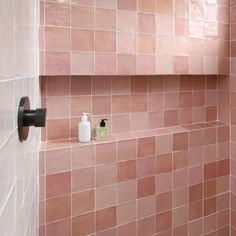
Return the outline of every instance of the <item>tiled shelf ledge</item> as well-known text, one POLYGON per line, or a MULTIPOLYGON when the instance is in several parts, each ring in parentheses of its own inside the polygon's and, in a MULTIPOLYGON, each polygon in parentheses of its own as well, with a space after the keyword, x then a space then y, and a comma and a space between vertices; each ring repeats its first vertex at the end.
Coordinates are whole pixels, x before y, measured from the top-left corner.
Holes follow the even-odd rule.
POLYGON ((220 127, 227 126, 227 124, 222 122, 216 121, 211 121, 213 122, 208 122, 192 124, 180 126, 176 126, 164 128, 155 129, 143 130, 139 131, 114 134, 108 135, 110 136, 103 140, 96 140, 94 137, 90 142, 86 143, 81 143, 76 139, 57 140, 53 141, 47 141, 42 143, 41 147, 41 151, 45 151, 50 150, 71 147, 90 145, 94 145, 103 143, 107 143, 121 141, 136 139, 148 137, 152 137, 164 135, 171 134, 186 132, 190 131, 206 129, 207 128, 220 127))
MULTIPOLYGON (((116 135, 111 135, 107 140, 101 141, 94 140, 83 145, 76 140, 65 140, 43 143, 40 155, 40 230, 46 232, 46 236, 55 235, 63 228, 63 235, 115 235, 119 236, 130 235, 172 235, 171 231, 188 230, 203 235, 202 229, 207 229, 209 220, 217 222, 210 230, 218 235, 228 235, 229 223, 229 125, 221 122, 211 122, 189 125, 127 133, 116 135), (161 222, 166 222, 164 226, 161 222)), ((204 235, 208 235, 206 231, 204 235)))

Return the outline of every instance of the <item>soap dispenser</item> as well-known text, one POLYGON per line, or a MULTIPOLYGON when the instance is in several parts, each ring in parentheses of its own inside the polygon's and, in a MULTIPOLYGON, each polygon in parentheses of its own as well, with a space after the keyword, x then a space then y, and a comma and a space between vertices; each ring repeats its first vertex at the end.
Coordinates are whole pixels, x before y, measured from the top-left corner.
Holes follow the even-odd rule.
POLYGON ((109 129, 107 125, 106 124, 107 119, 102 119, 99 126, 96 127, 96 139, 99 140, 106 138, 109 134, 109 129))
POLYGON ((91 126, 87 116, 90 113, 83 113, 83 115, 81 119, 81 122, 79 124, 79 128, 78 126, 79 132, 79 142, 86 143, 84 142, 89 142, 91 139, 91 126))

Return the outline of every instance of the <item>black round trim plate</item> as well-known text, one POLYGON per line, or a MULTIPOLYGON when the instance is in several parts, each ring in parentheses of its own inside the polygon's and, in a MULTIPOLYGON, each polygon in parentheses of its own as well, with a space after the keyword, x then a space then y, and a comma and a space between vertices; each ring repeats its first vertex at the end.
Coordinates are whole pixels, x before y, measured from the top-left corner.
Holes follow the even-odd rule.
POLYGON ((22 142, 26 140, 28 136, 29 132, 29 126, 24 126, 24 111, 30 109, 30 102, 28 97, 22 97, 20 101, 19 107, 18 110, 18 132, 20 141, 22 142))
POLYGON ((30 102, 28 97, 22 97, 20 101, 20 102, 18 110, 18 116, 17 120, 18 126, 18 132, 20 141, 22 142, 26 140, 28 136, 29 132, 29 128, 30 126, 39 127, 45 127, 46 123, 46 109, 44 108, 42 108, 34 110, 30 110, 30 102))

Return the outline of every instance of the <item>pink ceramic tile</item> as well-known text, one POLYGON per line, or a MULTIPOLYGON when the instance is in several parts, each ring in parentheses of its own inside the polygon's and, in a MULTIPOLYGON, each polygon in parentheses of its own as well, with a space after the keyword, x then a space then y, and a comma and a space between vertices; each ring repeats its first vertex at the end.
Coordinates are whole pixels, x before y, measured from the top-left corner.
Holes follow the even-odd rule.
POLYGON ((97 166, 96 169, 96 185, 97 187, 102 186, 109 185, 115 183, 116 183, 117 179, 116 169, 116 165, 114 164, 107 164, 109 165, 105 165, 97 166))
POLYGON ((117 35, 117 52, 121 54, 135 54, 136 50, 136 35, 131 33, 124 33, 118 32, 117 35))
POLYGON ((155 56, 149 55, 139 55, 138 57, 137 55, 136 68, 137 74, 155 74, 155 66, 156 62, 155 61, 155 56))
POLYGON ((94 31, 90 30, 78 29, 72 29, 71 32, 71 50, 74 51, 93 51, 94 49, 94 31))
POLYGON ((138 160, 137 173, 138 178, 141 178, 147 176, 156 174, 155 173, 155 157, 150 157, 146 158, 143 158, 138 160))
POLYGON ((102 209, 104 209, 113 206, 117 204, 117 186, 115 185, 111 185, 113 186, 108 186, 96 189, 96 208, 97 210, 102 209))
POLYGON ((135 235, 137 234, 136 227, 136 223, 128 223, 130 224, 123 225, 118 227, 118 236, 129 235, 135 235))
POLYGON ((118 0, 117 5, 118 9, 129 10, 136 10, 137 8, 137 1, 135 0, 128 0, 130 1, 122 0, 118 0))
POLYGON ((71 220, 69 219, 65 220, 64 220, 54 223, 48 224, 46 227, 46 235, 50 236, 57 235, 59 236, 68 235, 68 236, 71 235, 71 220))
POLYGON ((111 110, 111 97, 109 96, 93 96, 92 101, 92 113, 95 115, 99 115, 110 114, 111 110))
POLYGON ((66 195, 66 196, 54 198, 50 199, 46 201, 46 222, 48 223, 69 217, 71 213, 71 200, 70 195, 66 195))
POLYGON ((72 27, 81 28, 93 28, 94 26, 94 10, 92 7, 86 6, 72 5, 71 8, 71 25, 72 27))
POLYGON ((69 117, 70 108, 69 102, 70 102, 68 97, 53 98, 51 97, 47 99, 46 103, 47 111, 48 109, 47 115, 48 119, 66 118, 69 117))
POLYGON ((122 203, 131 201, 135 199, 136 199, 137 193, 137 189, 136 180, 132 180, 130 181, 126 181, 118 184, 118 203, 122 203))
POLYGON ((58 172, 67 171, 65 170, 70 170, 71 166, 71 153, 69 148, 64 148, 66 149, 61 149, 49 151, 46 152, 45 162, 46 168, 46 173, 48 174, 52 174, 58 172))
POLYGON ((131 74, 135 74, 136 72, 136 56, 131 54, 118 54, 117 57, 117 74, 122 75, 131 74))
POLYGON ((96 212, 96 231, 101 231, 115 226, 116 224, 116 211, 117 211, 116 207, 112 207, 110 208, 109 208, 102 210, 96 212))
POLYGON ((143 54, 154 54, 155 52, 155 39, 154 35, 148 34, 144 34, 140 33, 138 36, 138 53, 143 54))
POLYGON ((132 161, 127 161, 118 163, 117 168, 117 172, 118 182, 129 181, 127 180, 135 179, 137 175, 136 172, 136 161, 134 160, 130 160, 132 161))
POLYGON ((84 112, 91 113, 91 103, 92 105, 91 97, 89 96, 85 96, 81 97, 71 98, 71 116, 76 117, 77 117, 81 116, 84 112))
POLYGON ((141 94, 139 95, 132 95, 131 98, 131 112, 143 112, 147 111, 147 96, 145 95, 141 95, 141 94))
POLYGON ((156 211, 156 196, 152 196, 144 198, 138 200, 137 205, 137 215, 138 219, 139 219, 152 215, 154 215, 156 211))
POLYGON ((70 68, 69 53, 63 52, 45 52, 45 74, 50 75, 65 75, 69 74, 70 68))
POLYGON ((95 172, 94 174, 95 170, 94 168, 89 168, 85 169, 72 171, 72 175, 71 178, 72 184, 71 188, 72 192, 82 191, 85 190, 89 189, 94 188, 95 184, 95 178, 94 180, 95 172))
POLYGON ((96 155, 95 160, 96 158, 96 164, 98 165, 112 163, 116 161, 116 144, 114 143, 103 143, 105 144, 100 144, 96 145, 96 155))
POLYGON ((156 11, 158 14, 167 15, 171 16, 173 13, 173 5, 174 5, 172 0, 168 0, 163 3, 162 1, 158 0, 156 3, 156 11))
POLYGON ((157 193, 161 193, 168 192, 172 190, 172 173, 170 172, 165 172, 167 173, 160 174, 156 176, 156 191, 157 193))
POLYGON ((102 9, 96 8, 95 11, 95 28, 97 29, 114 30, 116 25, 116 12, 114 10, 106 9, 102 9))
POLYGON ((138 16, 138 32, 147 33, 155 33, 155 16, 150 14, 145 14, 139 13, 138 16))
POLYGON ((68 77, 62 76, 57 76, 55 77, 51 77, 45 78, 45 87, 41 88, 41 91, 45 91, 45 96, 51 97, 52 96, 65 96, 70 94, 70 90, 69 83, 70 81, 68 77))
POLYGON ((149 176, 151 177, 146 177, 142 179, 139 179, 138 182, 138 190, 137 188, 138 198, 139 198, 155 194, 155 177, 153 176, 149 176))
POLYGON ((105 53, 96 53, 95 58, 95 70, 96 74, 101 75, 112 75, 116 73, 116 58, 115 54, 105 53))
POLYGON ((116 134, 117 133, 125 133, 130 131, 130 116, 129 114, 126 114, 122 115, 113 115, 112 118, 112 133, 116 134))
POLYGON ((95 6, 103 8, 114 9, 116 8, 116 1, 114 0, 111 1, 107 0, 96 0, 95 2, 95 6))
POLYGON ((133 202, 122 204, 117 207, 117 224, 120 225, 126 224, 135 220, 136 220, 136 201, 133 201, 133 202))
POLYGON ((146 138, 142 138, 138 140, 138 156, 141 157, 149 156, 154 155, 155 151, 155 138, 153 137, 150 137, 146 138))
POLYGON ((87 167, 91 167, 93 166, 95 162, 94 155, 94 147, 91 145, 85 145, 87 146, 83 146, 73 147, 71 153, 72 151, 72 168, 73 170, 87 168, 87 167))
POLYGON ((71 61, 70 74, 75 75, 93 75, 95 70, 94 55, 94 53, 82 52, 75 52, 71 53, 71 61))
POLYGON ((78 193, 76 193, 72 195, 72 215, 74 216, 79 215, 93 211, 95 207, 95 194, 94 190, 87 190, 89 191, 85 191, 78 193), (83 202, 83 204, 80 203, 83 202))
POLYGON ((156 232, 156 223, 155 216, 150 216, 152 217, 148 217, 144 219, 138 221, 138 235, 150 235, 156 232))
POLYGON ((172 207, 172 192, 165 192, 167 193, 162 193, 157 195, 156 198, 156 212, 158 213, 166 211, 171 209, 172 207))
POLYGON ((115 52, 116 50, 116 34, 114 32, 110 31, 106 31, 96 30, 95 33, 95 51, 98 52, 115 52))
POLYGON ((174 172, 173 175, 173 187, 174 189, 186 187, 188 184, 188 171, 185 169, 181 170, 179 170, 174 172))
MULTIPOLYGON (((69 27, 70 25, 70 8, 69 4, 64 4, 47 2, 45 4, 45 25, 61 26, 65 26, 69 27)), ((42 10, 41 12, 43 12, 42 10)))
POLYGON ((171 211, 167 211, 159 214, 157 214, 156 221, 157 224, 156 227, 157 232, 165 231, 166 230, 172 227, 172 213, 171 211))
POLYGON ((59 119, 57 120, 48 120, 47 123, 47 139, 50 140, 66 139, 69 138, 69 120, 67 119, 59 119))
POLYGON ((45 50, 52 51, 69 51, 70 47, 70 32, 69 28, 50 27, 45 27, 45 50))
POLYGON ((95 232, 95 214, 93 213, 90 213, 75 217, 72 218, 72 235, 83 235, 90 234, 94 232, 95 232))

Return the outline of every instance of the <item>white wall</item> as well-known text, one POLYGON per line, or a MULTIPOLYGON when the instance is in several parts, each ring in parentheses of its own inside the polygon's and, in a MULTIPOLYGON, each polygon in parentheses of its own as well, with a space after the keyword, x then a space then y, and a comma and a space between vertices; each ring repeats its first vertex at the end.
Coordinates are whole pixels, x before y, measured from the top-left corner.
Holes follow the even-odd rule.
POLYGON ((37 235, 38 209, 38 150, 40 143, 40 130, 31 128, 30 135, 28 141, 22 144, 18 141, 17 124, 16 120, 19 101, 21 96, 29 96, 33 108, 40 106, 39 91, 39 83, 38 78, 39 74, 38 51, 38 37, 39 9, 38 0, 0 0, 0 236, 33 236, 37 235))

